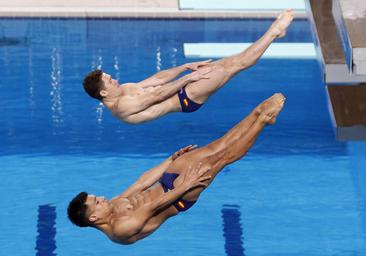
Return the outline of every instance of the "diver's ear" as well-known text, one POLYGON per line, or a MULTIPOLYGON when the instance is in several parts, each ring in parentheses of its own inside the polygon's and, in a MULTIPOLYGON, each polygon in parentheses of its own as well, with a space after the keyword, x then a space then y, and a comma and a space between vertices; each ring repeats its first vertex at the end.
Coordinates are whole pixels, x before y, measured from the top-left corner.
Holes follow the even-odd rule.
POLYGON ((102 97, 106 97, 108 94, 109 93, 105 90, 101 90, 100 93, 100 94, 102 97))
POLYGON ((92 223, 93 223, 98 219, 96 215, 92 215, 89 217, 89 221, 92 223))

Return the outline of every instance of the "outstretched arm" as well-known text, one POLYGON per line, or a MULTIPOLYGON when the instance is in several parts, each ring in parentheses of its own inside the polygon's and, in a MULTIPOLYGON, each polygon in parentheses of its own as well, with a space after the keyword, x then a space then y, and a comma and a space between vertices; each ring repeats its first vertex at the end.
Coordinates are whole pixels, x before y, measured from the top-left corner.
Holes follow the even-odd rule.
POLYGON ((170 156, 165 160, 161 163, 153 168, 147 171, 142 175, 138 178, 138 180, 134 183, 126 190, 120 195, 117 197, 121 197, 125 198, 131 196, 131 195, 144 190, 151 186, 152 185, 157 181, 159 180, 162 175, 167 169, 172 161, 172 157, 170 156))
POLYGON ((117 197, 128 197, 133 194, 144 190, 148 188, 158 181, 166 170, 167 170, 172 161, 173 161, 182 155, 196 148, 196 145, 189 145, 179 150, 169 157, 164 161, 157 166, 147 171, 141 176, 140 176, 138 180, 125 191, 120 195, 117 197))
POLYGON ((183 72, 189 69, 193 71, 195 71, 200 67, 207 65, 212 60, 208 60, 204 61, 189 63, 176 67, 161 71, 150 77, 136 84, 144 88, 151 87, 153 87, 165 84, 169 82, 174 79, 183 72))
POLYGON ((130 97, 126 96, 123 101, 119 101, 120 115, 125 118, 127 117, 145 110, 150 107, 167 99, 174 95, 182 88, 192 82, 197 81, 201 79, 208 79, 209 77, 207 74, 211 72, 212 69, 210 67, 206 67, 194 72, 184 76, 179 79, 172 82, 156 88, 156 89, 149 93, 144 93, 139 95, 135 95, 130 97))
POLYGON ((124 219, 120 218, 117 222, 114 227, 114 233, 118 240, 126 244, 133 243, 145 235, 141 233, 143 233, 144 228, 152 217, 155 215, 158 209, 171 204, 186 192, 188 191, 188 187, 182 184, 174 189, 166 193, 164 193, 162 197, 155 200, 146 204, 134 211, 132 216, 124 219))
POLYGON ((196 168, 189 167, 187 171, 183 175, 183 181, 171 191, 165 193, 159 198, 151 202, 146 203, 145 205, 137 209, 130 218, 126 221, 122 221, 115 226, 116 235, 124 240, 129 242, 133 242, 139 239, 140 233, 143 229, 147 222, 160 210, 171 205, 175 201, 182 196, 188 191, 196 187, 201 186, 206 187, 212 176, 205 176, 210 169, 201 170, 201 164, 196 168))
POLYGON ((192 189, 198 187, 207 187, 208 181, 212 178, 206 174, 211 170, 209 168, 201 170, 202 162, 195 168, 189 167, 187 171, 183 172, 183 178, 182 182, 177 187, 172 190, 168 192, 163 194, 163 195, 160 199, 156 200, 151 203, 151 209, 154 213, 170 205, 187 192, 192 189))
POLYGON ((178 75, 187 70, 187 69, 184 64, 180 66, 171 68, 170 69, 161 71, 150 77, 136 84, 144 88, 157 86, 162 85, 169 82, 178 76, 178 75))

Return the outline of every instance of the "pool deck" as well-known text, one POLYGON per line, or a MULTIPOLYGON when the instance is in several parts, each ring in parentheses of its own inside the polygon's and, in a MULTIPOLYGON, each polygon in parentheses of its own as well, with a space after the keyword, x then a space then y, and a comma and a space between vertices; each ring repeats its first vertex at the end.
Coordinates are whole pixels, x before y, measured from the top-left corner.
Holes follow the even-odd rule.
MULTIPOLYGON (((179 7, 179 0, 125 0, 121 1, 109 0, 55 0, 51 1, 35 0, 15 0, 11 1, 0 1, 0 17, 53 17, 98 18, 272 18, 277 16, 280 11, 268 10, 212 10, 181 10, 179 7)), ((306 13, 300 10, 295 13, 297 18, 306 18, 306 13)))

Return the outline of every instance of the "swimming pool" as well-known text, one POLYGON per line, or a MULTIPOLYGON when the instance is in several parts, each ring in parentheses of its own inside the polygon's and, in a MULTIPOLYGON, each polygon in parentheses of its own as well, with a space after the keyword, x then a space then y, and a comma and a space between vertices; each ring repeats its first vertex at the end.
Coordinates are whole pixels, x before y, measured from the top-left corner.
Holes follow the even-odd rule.
MULTIPOLYGON (((138 126, 122 124, 84 94, 81 84, 84 75, 93 68, 100 67, 118 77, 122 81, 137 81, 159 70, 194 60, 183 57, 183 43, 202 42, 251 42, 260 36, 270 24, 271 20, 138 20, 30 19, 0 19, 0 68, 2 72, 0 102, 0 125, 1 192, 4 209, 1 213, 0 249, 3 255, 102 255, 160 255, 165 254, 186 255, 366 255, 365 164, 366 142, 336 142, 327 109, 325 89, 316 60, 262 60, 254 67, 240 74, 196 112, 191 114, 172 114, 158 120, 138 126), (131 246, 120 246, 112 243, 96 230, 74 228, 67 219, 66 208, 71 197, 82 190, 111 197, 121 191, 144 171, 153 166, 182 146, 190 144, 203 145, 217 138, 243 117, 260 101, 278 91, 286 94, 287 104, 275 126, 267 128, 247 156, 240 161, 227 167, 201 197, 199 203, 188 212, 170 220, 151 236, 131 246)), ((297 42, 311 42, 310 26, 304 19, 294 23, 284 41, 297 42)))

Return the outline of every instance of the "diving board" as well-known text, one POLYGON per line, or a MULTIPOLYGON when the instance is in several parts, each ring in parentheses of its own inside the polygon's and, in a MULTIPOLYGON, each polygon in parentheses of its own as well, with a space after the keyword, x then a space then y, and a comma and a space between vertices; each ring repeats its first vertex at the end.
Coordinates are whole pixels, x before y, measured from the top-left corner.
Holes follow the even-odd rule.
MULTIPOLYGON (((253 43, 184 43, 183 47, 185 57, 190 58, 218 58, 227 57, 241 52, 250 46, 253 43)), ((273 43, 266 51, 262 57, 263 58, 272 58, 277 59, 281 58, 288 59, 316 59, 316 52, 313 43, 273 43)))
MULTIPOLYGON (((307 10, 309 19, 312 29, 314 40, 319 58, 318 59, 323 71, 324 82, 328 84, 345 84, 366 83, 366 75, 358 74, 351 72, 349 68, 352 62, 350 58, 352 48, 348 47, 339 37, 336 22, 333 16, 332 9, 334 9, 332 0, 306 0, 307 10)), ((361 60, 363 55, 358 55, 361 60)), ((342 37, 347 37, 347 35, 343 35, 342 37)))
POLYGON ((342 42, 343 49, 344 49, 349 70, 357 75, 366 75, 366 5, 366 0, 333 0, 332 11, 334 19, 338 29, 338 33, 342 42))
POLYGON ((291 8, 295 10, 304 11, 305 9, 305 5, 304 0, 259 0, 255 1, 251 0, 198 0, 179 0, 179 6, 181 10, 249 10, 281 10, 291 8))

